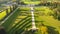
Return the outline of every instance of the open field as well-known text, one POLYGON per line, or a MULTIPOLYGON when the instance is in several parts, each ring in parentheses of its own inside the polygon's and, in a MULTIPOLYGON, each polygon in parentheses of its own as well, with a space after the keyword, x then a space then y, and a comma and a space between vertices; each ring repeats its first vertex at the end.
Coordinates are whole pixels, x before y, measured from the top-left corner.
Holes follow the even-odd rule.
MULTIPOLYGON (((21 0, 21 1, 18 0, 13 0, 11 7, 10 6, 8 6, 4 8, 8 8, 9 9, 3 10, 3 9, 0 9, 0 10, 3 10, 2 12, 0 12, 0 20, 1 20, 1 23, 0 24, 6 29, 7 34, 60 34, 60 8, 59 8, 60 7, 60 3, 59 2, 55 2, 56 0, 54 1, 54 0, 41 0, 41 1, 40 0, 21 0), (4 21, 5 18, 7 17, 7 19, 4 21), (51 1, 51 2, 48 2, 48 1, 51 1), (14 2, 17 2, 14 4, 14 2), (34 26, 36 26, 36 28, 34 26), (20 3, 21 2, 21 4, 20 3), (14 12, 14 11, 16 11, 14 12), (8 18, 8 17, 10 17, 8 18), (42 1, 42 2, 41 2, 42 1), (46 1, 47 1, 47 2, 46 1), (2 23, 2 24, 1 24, 2 23)), ((59 0, 58 0, 59 1, 59 0)), ((8 3, 9 4, 9 3, 8 3)), ((3 4, 4 5, 4 4, 3 4)))
MULTIPOLYGON (((32 18, 31 18, 31 12, 29 10, 31 9, 28 6, 27 9, 21 7, 21 8, 18 8, 16 11, 4 24, 2 24, 5 28, 9 34, 15 34, 16 31, 18 32, 18 34, 20 34, 23 32, 27 29, 27 30, 30 29, 32 27, 32 18), (22 8, 22 10, 21 9, 22 8)), ((46 26, 46 28, 50 28, 48 29, 47 33, 51 34, 52 33, 52 34, 57 34, 58 32, 60 32, 60 21, 58 21, 58 20, 53 18, 53 16, 49 16, 49 14, 47 13, 52 12, 53 13, 53 11, 51 10, 48 7, 42 6, 42 7, 36 7, 34 8, 35 11, 34 11, 34 16, 35 16, 35 23, 36 23, 36 26, 38 28, 38 31, 33 34, 42 34, 40 33, 41 31, 40 31, 41 26, 39 25, 42 23, 46 26), (51 29, 51 28, 53 28, 51 29), (50 31, 48 32, 48 31, 50 31), (42 8, 43 7, 43 8, 42 8), (52 31, 52 32, 51 31, 52 31), (57 31, 57 32, 56 31, 57 31), (50 32, 51 32, 51 33, 50 32), (56 32, 56 33, 55 32, 56 32)), ((32 32, 31 31, 28 32, 28 31, 26 32, 26 34, 29 34, 29 33, 32 34, 32 32)))

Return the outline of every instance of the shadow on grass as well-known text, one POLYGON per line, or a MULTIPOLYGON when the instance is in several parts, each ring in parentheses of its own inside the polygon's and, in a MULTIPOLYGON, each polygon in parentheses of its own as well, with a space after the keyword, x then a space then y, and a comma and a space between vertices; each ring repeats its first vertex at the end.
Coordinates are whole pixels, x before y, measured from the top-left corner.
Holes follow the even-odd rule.
MULTIPOLYGON (((20 33, 25 32, 26 34, 25 28, 28 27, 32 26, 31 25, 30 21, 31 23, 31 20, 29 21, 20 28, 17 30, 18 31, 17 34, 22 34, 20 33), (28 25, 29 26, 27 26, 27 25, 28 25)), ((16 31, 14 32, 16 33, 16 31)))
MULTIPOLYGON (((24 26, 22 25, 26 23, 24 22, 28 22, 26 21, 31 20, 31 18, 27 18, 29 19, 25 19, 25 21, 22 20, 23 22, 20 21, 17 28, 16 27, 17 25, 13 27, 15 28, 11 28, 10 32, 9 30, 9 34, 15 33, 13 32, 19 28, 19 27, 23 28, 20 26, 23 26, 24 28, 25 24, 24 26), (20 25, 20 23, 21 23, 21 24, 20 25)), ((19 32, 19 31, 18 30, 18 32, 19 32)))
POLYGON ((58 19, 60 22, 60 16, 59 14, 58 19))
POLYGON ((47 28, 47 33, 50 34, 59 34, 59 31, 54 27, 45 25, 42 23, 41 22, 42 26, 46 26, 47 28))
POLYGON ((49 26, 47 26, 48 30, 48 34, 59 34, 59 33, 56 29, 56 28, 49 26))
POLYGON ((22 22, 29 17, 27 15, 27 17, 18 22, 15 26, 11 28, 11 30, 15 27, 21 22, 22 22))
POLYGON ((7 20, 1 25, 5 27, 6 30, 10 25, 12 22, 13 24, 14 19, 15 19, 19 12, 19 10, 20 9, 15 10, 18 11, 18 12, 16 12, 7 19, 7 20))
MULTIPOLYGON (((18 22, 15 26, 10 29, 9 32, 12 31, 13 31, 18 28, 25 23, 28 19, 27 20, 28 16, 27 15, 27 17, 18 22), (18 24, 19 26, 16 28, 16 27, 18 24), (24 22, 24 20, 25 20, 25 21, 24 22), (21 23, 21 24, 20 25, 20 23, 21 23)), ((30 19, 30 18, 29 17, 29 19, 30 19)))
POLYGON ((30 23, 31 26, 31 20, 30 20, 25 24, 18 30, 19 34, 23 32, 24 31, 20 31, 22 30, 29 26, 30 23), (28 26, 27 27, 27 25, 28 25, 28 26))

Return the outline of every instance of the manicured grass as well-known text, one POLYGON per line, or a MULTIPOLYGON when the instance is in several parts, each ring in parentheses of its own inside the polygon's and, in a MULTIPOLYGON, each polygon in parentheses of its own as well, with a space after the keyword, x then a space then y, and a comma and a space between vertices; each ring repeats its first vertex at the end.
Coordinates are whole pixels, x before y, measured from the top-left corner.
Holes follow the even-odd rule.
MULTIPOLYGON (((32 27, 32 23, 31 18, 32 20, 31 15, 31 14, 29 10, 31 9, 28 7, 21 7, 17 9, 15 13, 11 16, 9 18, 4 24, 2 24, 5 28, 7 30, 8 34, 15 34, 16 30, 18 33, 19 34, 20 34, 25 31, 26 28, 30 28, 32 27)), ((50 17, 49 12, 53 13, 53 10, 50 10, 50 8, 45 6, 40 6, 42 7, 36 7, 34 8, 35 12, 34 10, 35 20, 36 26, 38 29, 38 31, 34 34, 41 34, 40 27, 41 29, 40 24, 43 23, 48 29, 48 25, 49 26, 54 28, 56 28, 50 31, 54 32, 52 31, 56 31, 60 32, 60 21, 58 21, 58 20, 53 18, 53 16, 51 16, 50 17), (42 14, 43 14, 43 15, 42 16, 42 14)), ((28 32, 26 33, 28 34, 28 32)), ((30 33, 32 33, 31 31, 30 33)), ((51 28, 50 27, 50 29, 51 29, 51 28)), ((27 30, 28 30, 29 29, 27 29, 27 30)))
POLYGON ((20 0, 27 4, 39 4, 40 2, 41 1, 35 0, 36 1, 28 0, 20 0))
POLYGON ((8 13, 12 12, 10 10, 10 6, 7 6, 8 10, 8 13))
MULTIPOLYGON (((42 8, 42 7, 41 8, 36 8, 36 10, 34 14, 35 14, 35 16, 37 16, 37 17, 35 17, 35 21, 36 21, 35 23, 36 23, 37 28, 39 28, 40 29, 40 24, 43 23, 44 25, 46 25, 46 27, 48 28, 47 26, 53 27, 53 28, 56 28, 55 31, 58 31, 60 33, 60 28, 59 27, 60 25, 59 24, 60 24, 60 21, 58 21, 58 20, 53 18, 53 16, 49 16, 47 13, 51 11, 51 12, 53 12, 52 10, 49 9, 48 7, 46 8, 46 7, 44 7, 42 8), (40 15, 41 13, 38 12, 41 12, 43 9, 44 13, 46 13, 47 15, 44 14, 44 15, 40 15), (48 8, 48 9, 47 8, 48 8), (39 14, 38 14, 39 13, 39 14)), ((39 31, 38 32, 39 33, 39 31)), ((53 32, 52 32, 53 33, 53 32)), ((56 34, 56 33, 55 33, 56 34)))
POLYGON ((49 15, 50 13, 53 14, 54 13, 53 10, 52 11, 49 7, 43 6, 39 6, 41 7, 36 7, 33 9, 37 12, 34 13, 37 13, 41 15, 41 14, 44 15, 42 14, 49 15))
POLYGON ((25 11, 29 11, 31 9, 28 7, 22 7, 21 5, 20 10, 25 11))
MULTIPOLYGON (((11 12, 10 7, 10 6, 8 6, 6 7, 5 7, 1 9, 2 11, 0 14, 0 20, 1 20, 8 14, 5 12, 8 11, 9 14, 11 12), (7 10, 6 9, 7 8, 7 10)), ((12 5, 11 8, 13 11, 13 6, 12 5)))
POLYGON ((18 31, 19 34, 20 34, 26 29, 24 28, 30 28, 31 26, 31 16, 29 16, 30 12, 26 11, 23 11, 19 9, 21 8, 17 9, 15 13, 3 24, 1 24, 5 27, 9 34, 14 34, 16 30, 17 31, 18 31), (29 26, 30 27, 28 27, 28 26, 29 26), (21 30, 20 31, 20 29, 21 29, 21 30), (23 31, 22 32, 22 30, 23 30, 23 31))
POLYGON ((6 10, 0 13, 0 20, 4 18, 6 15, 6 10))
POLYGON ((36 2, 28 1, 30 2, 25 1, 24 3, 29 4, 39 4, 41 2, 39 1, 34 1, 36 2))
POLYGON ((4 18, 6 15, 6 10, 3 9, 6 9, 3 7, 1 7, 0 10, 0 20, 4 18), (1 12, 3 10, 4 10, 5 11, 1 12))
POLYGON ((56 31, 60 32, 60 27, 59 29, 60 24, 59 26, 60 22, 60 21, 56 20, 51 16, 37 16, 39 17, 35 17, 35 21, 37 21, 39 22, 36 22, 37 28, 40 28, 40 23, 42 23, 47 26, 50 26, 56 28, 56 31), (44 22, 41 22, 42 21, 44 22))

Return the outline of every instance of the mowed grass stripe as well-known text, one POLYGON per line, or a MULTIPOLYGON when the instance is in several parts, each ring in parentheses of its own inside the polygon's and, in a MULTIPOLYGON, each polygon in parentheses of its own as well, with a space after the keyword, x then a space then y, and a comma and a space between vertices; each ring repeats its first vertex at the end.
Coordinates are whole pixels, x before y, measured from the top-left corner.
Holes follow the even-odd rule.
POLYGON ((31 26, 32 22, 31 24, 32 21, 30 20, 29 22, 24 25, 20 28, 18 29, 18 33, 21 34, 25 29, 25 28, 29 26, 29 28, 33 27, 31 26))
MULTIPOLYGON (((25 24, 24 24, 19 27, 16 27, 18 28, 14 30, 18 32, 24 32, 20 30, 24 28, 25 30, 26 26, 30 26, 28 24, 32 25, 31 24, 31 18, 30 20, 25 22, 25 24)), ((13 31, 12 33, 14 33, 13 31)))
POLYGON ((16 24, 15 25, 15 26, 11 27, 9 30, 13 29, 15 27, 16 29, 16 25, 17 27, 20 23, 21 24, 26 21, 28 19, 28 15, 27 17, 23 19, 16 24), (22 22, 22 23, 21 23, 21 22, 22 22))
POLYGON ((16 27, 12 28, 14 29, 10 28, 12 29, 8 32, 12 31, 12 32, 18 28, 19 27, 20 27, 26 22, 30 19, 32 18, 30 18, 22 22, 19 22, 18 26, 17 24, 16 27))
MULTIPOLYGON (((13 26, 11 25, 10 29, 9 27, 8 30, 8 31, 14 28, 15 27, 17 26, 15 25, 17 25, 21 22, 23 22, 27 17, 28 19, 28 16, 26 17, 25 18, 21 20, 16 24, 13 26)), ((14 23, 13 22, 13 24, 14 24, 14 23)))
POLYGON ((9 25, 15 21, 15 19, 19 12, 19 9, 17 9, 15 13, 8 19, 7 18, 7 22, 6 20, 5 23, 1 24, 6 28, 4 29, 8 29, 9 25))

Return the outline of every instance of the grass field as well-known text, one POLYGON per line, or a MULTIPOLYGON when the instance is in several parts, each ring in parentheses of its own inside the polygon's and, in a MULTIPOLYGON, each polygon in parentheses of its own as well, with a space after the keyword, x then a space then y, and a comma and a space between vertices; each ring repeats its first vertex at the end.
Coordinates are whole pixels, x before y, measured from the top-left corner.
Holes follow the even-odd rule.
POLYGON ((36 1, 27 0, 20 0, 27 4, 39 4, 40 2, 41 1, 37 1, 35 0, 36 1))
MULTIPOLYGON (((53 16, 41 16, 38 14, 38 17, 35 17, 35 21, 38 21, 36 23, 37 28, 40 28, 40 23, 43 23, 45 26, 49 26, 55 28, 54 30, 52 29, 51 32, 55 33, 56 34, 54 31, 57 31, 60 32, 60 28, 59 27, 60 25, 59 24, 60 24, 60 21, 59 21, 53 18, 53 16), (53 30, 53 31, 52 31, 53 30)), ((48 28, 48 27, 47 28, 48 28)))
MULTIPOLYGON (((2 11, 0 14, 0 20, 1 20, 7 15, 6 10, 7 12, 8 10, 8 15, 11 11, 10 8, 10 6, 8 6, 6 7, 5 7, 1 9, 2 11), (6 9, 7 8, 7 10, 6 9)), ((11 8, 13 11, 13 6, 11 6, 11 8)))
POLYGON ((18 32, 18 34, 22 33, 25 29, 26 28, 31 28, 31 16, 30 12, 21 10, 19 9, 21 8, 17 9, 15 13, 2 25, 5 27, 9 34, 14 34, 17 30, 18 32))
POLYGON ((28 3, 27 1, 23 3, 30 4, 39 4, 41 2, 37 1, 33 2, 29 1, 28 3))
MULTIPOLYGON (((32 24, 31 25, 32 21, 31 21, 32 18, 31 18, 31 14, 29 10, 31 9, 28 6, 26 10, 24 7, 18 8, 14 14, 4 24, 2 24, 6 29, 9 34, 15 34, 16 31, 18 34, 20 34, 25 31, 25 29, 28 29, 32 27, 32 24), (21 8, 23 8, 21 9, 21 8)), ((48 29, 49 30, 49 34, 53 33, 52 34, 58 34, 58 32, 60 32, 60 21, 57 20, 58 20, 53 18, 53 16, 49 16, 49 14, 47 13, 52 12, 53 13, 53 11, 49 9, 48 7, 42 6, 42 7, 35 7, 34 11, 35 10, 34 15, 35 15, 35 23, 36 23, 36 26, 38 28, 38 31, 33 34, 41 34, 40 28, 42 27, 40 25, 42 22, 47 28, 50 28, 48 29), (58 31, 58 32, 55 31, 58 31), (42 8, 42 7, 44 7, 42 8), (44 14, 42 15, 42 14, 44 14), (41 13, 42 12, 42 13, 41 13), (55 32, 56 32, 56 33, 55 32)), ((31 31, 29 32, 27 31, 27 34, 31 34, 32 32, 31 31)))
POLYGON ((0 20, 4 18, 6 15, 6 10, 0 13, 0 20))
MULTIPOLYGON (((37 17, 35 17, 35 21, 36 21, 35 23, 36 23, 37 28, 40 28, 40 24, 43 23, 45 26, 50 29, 51 28, 51 30, 50 30, 51 32, 49 34, 58 34, 57 32, 56 33, 54 31, 57 31, 60 32, 60 27, 59 27, 60 25, 59 24, 60 24, 60 21, 57 20, 58 20, 53 18, 53 16, 49 16, 49 14, 48 13, 50 12, 53 13, 53 10, 50 10, 48 7, 39 7, 34 9, 36 9, 35 14, 37 17), (42 16, 41 12, 44 12, 42 16), (55 29, 52 29, 52 28, 55 28, 55 29), (48 27, 48 26, 50 26, 48 27), (51 27, 53 27, 51 28, 51 27), (44 14, 45 13, 45 14, 44 14), (49 27, 50 27, 50 28, 49 27)), ((39 34, 39 33, 38 33, 39 34)))
MULTIPOLYGON (((2 25, 6 29, 7 34, 23 34, 24 33, 24 34, 60 34, 60 21, 57 19, 54 18, 55 13, 54 13, 54 10, 52 9, 49 6, 34 6, 34 8, 33 9, 31 9, 31 6, 29 7, 27 5, 32 5, 32 4, 35 4, 36 5, 40 4, 42 0, 40 1, 40 0, 22 0, 20 2, 22 2, 23 3, 24 2, 26 4, 26 6, 18 6, 18 9, 16 9, 16 11, 5 22, 3 21, 4 23, 2 25), (35 25, 36 25, 37 29, 35 30, 34 31, 32 30, 32 24, 33 23, 32 20, 34 20, 35 19, 35 25), (33 18, 33 16, 32 16, 33 14, 31 14, 31 11, 33 11, 34 12, 34 19, 32 19, 33 18), (43 25, 42 25, 43 24, 43 25)), ((14 7, 12 6, 10 7, 10 6, 8 6, 4 8, 9 8, 7 10, 5 10, 3 12, 0 13, 0 20, 2 20, 7 15, 6 11, 8 11, 9 15, 8 16, 11 14, 11 11, 14 11, 14 9, 13 9, 14 7), (12 9, 11 8, 12 8, 12 9)), ((18 0, 13 0, 13 3, 12 4, 16 1, 18 0)), ((52 1, 53 2, 53 0, 47 0, 47 1, 52 1)), ((0 9, 0 10, 3 10, 3 9, 0 9)), ((57 0, 58 2, 59 0, 57 0)), ((43 4, 44 2, 42 3, 43 4)), ((4 5, 4 4, 1 4, 4 5)), ((56 0, 54 2, 55 2, 56 0)), ((44 1, 44 0, 43 0, 44 1)), ((46 0, 45 1, 46 1, 46 0)), ((19 1, 18 2, 19 2, 19 1)), ((50 4, 50 3, 49 3, 50 4)), ((23 5, 23 4, 22 4, 23 5)), ((53 7, 52 7, 53 8, 53 7)), ((60 15, 60 14, 59 15, 60 15)), ((55 16, 56 17, 56 16, 55 16)))

